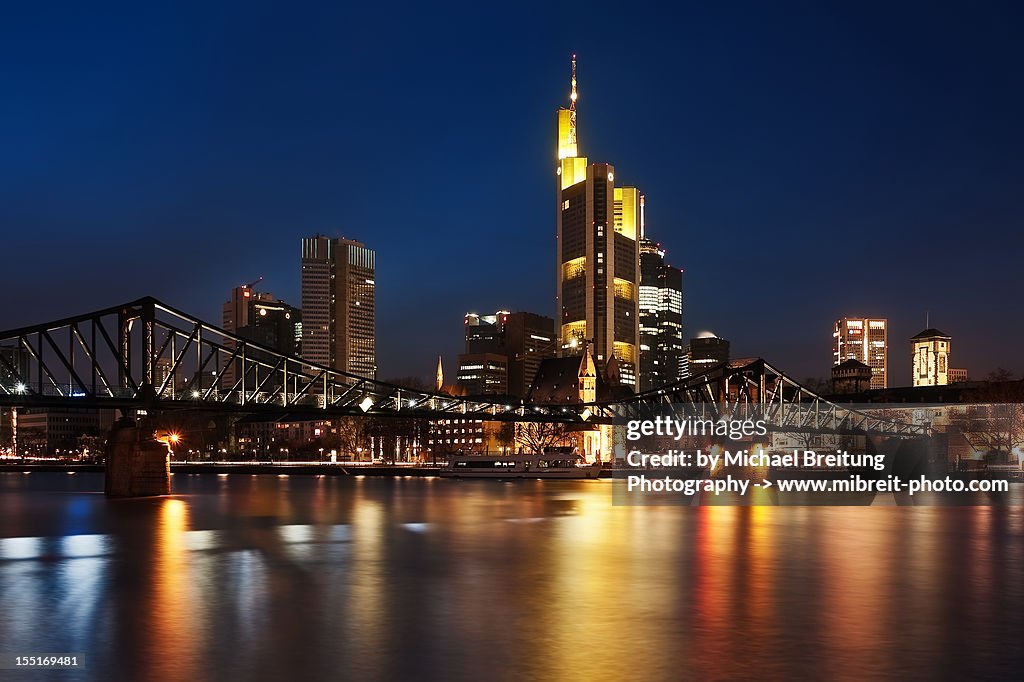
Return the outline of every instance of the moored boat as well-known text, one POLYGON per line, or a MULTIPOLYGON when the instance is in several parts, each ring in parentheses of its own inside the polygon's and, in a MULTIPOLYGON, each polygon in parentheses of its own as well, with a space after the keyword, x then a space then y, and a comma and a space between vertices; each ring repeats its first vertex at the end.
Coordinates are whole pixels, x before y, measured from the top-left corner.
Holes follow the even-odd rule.
POLYGON ((561 452, 545 452, 536 454, 494 455, 453 455, 449 457, 448 464, 440 473, 441 477, 485 478, 538 478, 581 479, 598 478, 601 471, 601 462, 587 464, 580 454, 561 452))

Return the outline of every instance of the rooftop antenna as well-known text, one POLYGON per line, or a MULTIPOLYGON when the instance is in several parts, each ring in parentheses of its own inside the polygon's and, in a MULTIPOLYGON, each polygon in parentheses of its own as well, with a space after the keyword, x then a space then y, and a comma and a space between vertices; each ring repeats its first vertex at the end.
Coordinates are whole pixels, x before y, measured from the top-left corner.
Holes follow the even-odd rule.
POLYGON ((568 138, 568 145, 577 145, 576 126, 576 102, 578 98, 576 72, 576 54, 573 53, 571 63, 571 82, 570 105, 569 109, 570 113, 570 128, 568 138))

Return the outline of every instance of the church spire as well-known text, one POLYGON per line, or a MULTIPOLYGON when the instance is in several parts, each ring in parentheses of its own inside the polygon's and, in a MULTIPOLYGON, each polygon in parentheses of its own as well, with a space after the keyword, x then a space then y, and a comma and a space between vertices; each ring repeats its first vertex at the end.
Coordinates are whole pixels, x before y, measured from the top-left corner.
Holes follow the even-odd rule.
POLYGON ((438 358, 436 377, 436 390, 441 391, 443 387, 443 377, 442 358, 440 354, 438 358))

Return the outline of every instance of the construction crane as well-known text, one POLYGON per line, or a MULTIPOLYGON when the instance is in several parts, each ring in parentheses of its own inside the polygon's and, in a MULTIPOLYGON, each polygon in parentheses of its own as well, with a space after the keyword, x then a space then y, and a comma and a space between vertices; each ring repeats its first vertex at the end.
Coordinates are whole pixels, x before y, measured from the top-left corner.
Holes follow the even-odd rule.
POLYGON ((245 285, 243 287, 251 290, 252 289, 264 279, 262 275, 261 275, 256 280, 245 285))

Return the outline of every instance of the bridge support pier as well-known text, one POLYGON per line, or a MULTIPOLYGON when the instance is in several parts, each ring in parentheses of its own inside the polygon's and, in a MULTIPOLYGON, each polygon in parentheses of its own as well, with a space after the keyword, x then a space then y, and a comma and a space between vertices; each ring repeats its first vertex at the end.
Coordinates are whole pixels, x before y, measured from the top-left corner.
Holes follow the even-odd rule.
POLYGON ((169 447, 154 439, 154 431, 145 422, 129 418, 123 418, 114 423, 109 436, 106 450, 105 495, 112 498, 136 497, 166 495, 170 493, 169 447))

